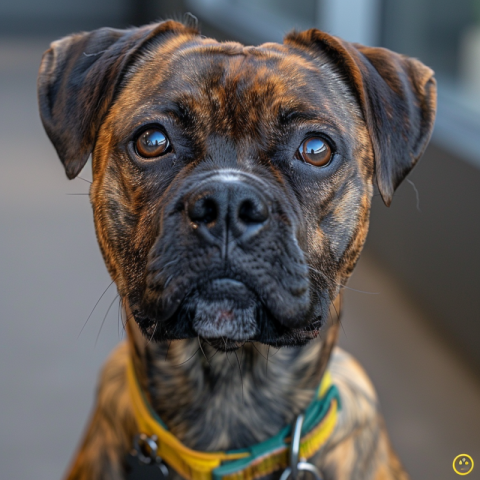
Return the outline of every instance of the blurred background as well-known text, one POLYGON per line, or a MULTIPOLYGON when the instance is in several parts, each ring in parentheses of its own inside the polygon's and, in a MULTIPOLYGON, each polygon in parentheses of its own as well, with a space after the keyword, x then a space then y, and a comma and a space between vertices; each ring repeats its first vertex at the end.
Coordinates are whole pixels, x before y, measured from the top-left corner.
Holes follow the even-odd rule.
POLYGON ((90 165, 82 173, 82 178, 69 182, 41 126, 37 111, 35 84, 41 54, 55 38, 77 31, 109 26, 120 28, 172 17, 179 19, 188 11, 197 16, 203 33, 221 40, 231 39, 250 44, 280 40, 289 29, 318 27, 347 40, 386 47, 418 58, 436 71, 439 87, 438 116, 432 142, 420 163, 397 191, 391 208, 386 208, 376 196, 372 212, 371 227, 365 251, 349 286, 359 291, 347 290, 340 344, 358 357, 370 375, 378 391, 392 442, 413 479, 434 480, 457 478, 451 467, 454 456, 464 453, 471 455, 478 465, 468 478, 480 478, 480 0, 102 0, 20 0, 0 2, 0 302, 3 317, 0 327, 0 477, 11 480, 60 478, 72 455, 90 411, 98 371, 109 352, 124 335, 118 317, 118 299, 106 271, 96 243, 88 198, 90 165))

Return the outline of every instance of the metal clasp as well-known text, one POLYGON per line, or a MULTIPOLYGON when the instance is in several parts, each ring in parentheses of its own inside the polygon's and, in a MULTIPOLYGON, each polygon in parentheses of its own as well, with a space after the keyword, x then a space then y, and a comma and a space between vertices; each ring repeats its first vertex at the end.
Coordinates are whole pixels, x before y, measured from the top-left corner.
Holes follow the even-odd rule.
POLYGON ((280 478, 280 480, 288 480, 291 476, 292 480, 297 480, 299 472, 309 472, 315 480, 322 480, 320 473, 316 466, 308 462, 304 459, 299 459, 300 446, 301 440, 301 432, 304 419, 303 415, 299 415, 296 420, 292 429, 293 430, 290 452, 290 466, 285 469, 280 478))
POLYGON ((160 470, 165 479, 168 477, 168 469, 161 457, 157 455, 158 447, 158 438, 156 435, 148 436, 144 433, 136 434, 133 440, 133 452, 141 463, 145 465, 156 465, 160 470))

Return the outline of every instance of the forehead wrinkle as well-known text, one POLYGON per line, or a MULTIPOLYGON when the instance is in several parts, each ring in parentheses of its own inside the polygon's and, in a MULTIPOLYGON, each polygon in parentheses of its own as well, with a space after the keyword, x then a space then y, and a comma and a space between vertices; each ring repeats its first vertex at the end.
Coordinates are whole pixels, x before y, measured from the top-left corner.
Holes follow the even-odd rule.
POLYGON ((172 57, 173 53, 181 50, 192 43, 198 43, 199 37, 189 33, 180 34, 168 36, 166 39, 162 37, 161 41, 157 38, 152 40, 152 43, 147 46, 141 51, 133 64, 129 68, 124 77, 126 83, 128 83, 137 76, 138 71, 142 71, 146 69, 150 71, 153 65, 158 62, 159 58, 164 61, 172 57))
POLYGON ((182 48, 177 51, 174 55, 178 55, 185 56, 190 55, 215 54, 219 54, 227 56, 246 55, 245 48, 240 43, 234 42, 220 42, 210 39, 201 39, 193 44, 191 43, 187 44, 182 48))
MULTIPOLYGON (((268 68, 261 62, 259 67, 258 62, 250 62, 245 66, 246 56, 220 57, 215 52, 204 57, 201 65, 188 63, 189 58, 177 58, 184 68, 179 68, 177 63, 175 70, 179 70, 183 73, 174 79, 173 85, 181 83, 181 88, 174 88, 168 96, 172 99, 182 99, 183 104, 189 105, 192 114, 206 123, 205 128, 209 129, 213 123, 225 131, 235 130, 232 125, 255 114, 253 107, 267 103, 285 94, 284 86, 268 68)), ((256 108, 257 113, 261 110, 256 108)))
POLYGON ((142 85, 146 84, 150 85, 154 84, 158 84, 172 73, 171 69, 179 62, 193 63, 193 59, 195 63, 194 67, 198 67, 198 62, 203 60, 204 56, 218 53, 226 56, 233 55, 242 55, 244 47, 240 44, 235 42, 228 42, 220 43, 212 39, 206 39, 188 34, 180 34, 160 43, 154 43, 143 50, 140 56, 129 70, 125 76, 126 83, 133 86, 133 88, 141 91, 142 85), (135 74, 139 72, 144 73, 140 77, 135 74), (149 81, 147 82, 142 81, 146 76, 149 81))
POLYGON ((167 77, 170 72, 170 63, 174 53, 191 43, 198 41, 198 37, 194 37, 190 34, 179 34, 181 35, 172 36, 160 44, 155 44, 151 45, 143 51, 141 55, 131 67, 125 76, 125 84, 111 109, 111 114, 130 114, 137 109, 140 97, 144 99, 143 104, 152 107, 152 87, 157 90, 162 81, 167 77))
POLYGON ((217 62, 223 55, 222 64, 227 63, 229 68, 225 68, 226 76, 232 78, 235 71, 238 77, 246 76, 244 71, 238 71, 238 67, 246 60, 251 68, 248 73, 258 80, 275 77, 282 79, 285 83, 289 83, 293 80, 305 82, 305 73, 301 70, 313 71, 316 67, 302 56, 295 54, 278 44, 278 51, 274 51, 260 47, 245 47, 239 43, 231 42, 220 43, 209 39, 204 39, 201 44, 197 42, 190 42, 173 52, 167 63, 171 65, 181 61, 183 67, 193 67, 193 71, 197 73, 199 61, 203 64, 217 62), (275 60, 274 68, 268 64, 270 60, 275 60))
MULTIPOLYGON (((249 65, 248 74, 257 80, 257 89, 268 95, 274 91, 278 95, 285 95, 287 91, 287 84, 293 80, 298 84, 307 84, 304 75, 291 64, 298 64, 310 68, 302 57, 296 56, 287 61, 283 58, 289 51, 283 47, 279 46, 282 51, 278 52, 256 47, 244 47, 237 43, 220 43, 207 39, 200 40, 190 38, 191 41, 186 42, 182 39, 168 42, 159 46, 155 50, 156 55, 149 54, 151 62, 144 63, 141 77, 148 76, 149 81, 145 82, 139 77, 135 82, 134 88, 138 92, 144 91, 144 84, 160 84, 164 80, 183 83, 182 87, 192 88, 197 80, 208 77, 209 69, 199 68, 199 62, 207 67, 218 62, 218 55, 224 57, 220 64, 225 72, 224 79, 236 81, 247 80, 247 76, 239 67, 248 55, 249 65), (272 59, 277 60, 274 69, 267 66, 265 62, 272 59), (183 73, 172 78, 172 71, 183 73), (230 57, 240 55, 242 61, 230 57), (162 63, 161 68, 154 68, 162 63), (267 83, 263 88, 261 83, 267 83), (279 64, 279 60, 285 63, 279 64)), ((289 56, 293 57, 290 51, 289 56)))
MULTIPOLYGON (((231 95, 235 93, 238 106, 230 110, 247 120, 251 118, 249 122, 250 128, 255 123, 263 124, 263 129, 278 126, 278 118, 282 109, 289 109, 300 116, 302 112, 310 119, 331 124, 328 118, 331 113, 325 101, 319 101, 321 96, 309 88, 299 91, 303 87, 308 87, 309 83, 305 77, 312 69, 318 74, 318 70, 309 64, 307 73, 301 68, 293 68, 297 78, 303 78, 302 82, 296 81, 292 89, 291 80, 293 75, 289 74, 297 59, 290 62, 282 63, 283 68, 269 68, 265 62, 266 56, 257 57, 253 59, 249 56, 227 60, 230 68, 225 69, 222 85, 217 86, 226 88, 212 89, 207 93, 210 100, 216 100, 221 109, 215 109, 217 116, 227 114, 223 111, 226 102, 231 101, 226 94, 227 90, 231 95), (243 81, 250 86, 239 93, 238 84, 243 81), (313 111, 311 107, 320 106, 322 103, 323 111, 313 111), (309 100, 310 95, 311 105, 304 102, 309 100)), ((284 60, 282 55, 275 55, 278 64, 284 60)), ((227 118, 223 118, 223 125, 230 123, 227 118)), ((248 47, 251 52, 256 49, 248 47)), ((306 63, 301 59, 301 64, 306 63)), ((334 123, 333 127, 338 127, 334 123)), ((255 131, 259 132, 259 127, 255 131)))
POLYGON ((235 126, 248 124, 251 134, 255 123, 264 122, 264 128, 275 125, 281 108, 304 110, 320 106, 322 111, 315 115, 318 120, 332 115, 351 116, 348 105, 355 102, 344 101, 349 92, 338 87, 339 78, 328 65, 320 65, 295 53, 281 45, 268 44, 258 47, 244 47, 237 43, 221 43, 211 40, 184 36, 160 45, 149 54, 149 59, 132 79, 130 92, 122 101, 122 108, 138 115, 139 98, 143 97, 146 112, 160 101, 171 101, 181 105, 198 126, 211 127, 213 116, 217 120, 216 124, 226 131, 238 130, 235 126))

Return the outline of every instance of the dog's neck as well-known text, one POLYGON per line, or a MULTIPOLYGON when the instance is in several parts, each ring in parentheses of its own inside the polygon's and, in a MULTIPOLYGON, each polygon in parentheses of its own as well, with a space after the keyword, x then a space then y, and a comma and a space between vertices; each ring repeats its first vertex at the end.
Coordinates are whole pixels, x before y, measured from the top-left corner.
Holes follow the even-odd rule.
POLYGON ((134 362, 137 373, 154 409, 170 430, 180 441, 190 448, 202 451, 220 451, 244 448, 272 437, 284 426, 292 423, 297 415, 306 409, 314 396, 326 367, 332 349, 336 341, 338 323, 331 326, 316 339, 303 347, 285 348, 278 349, 257 343, 247 343, 235 352, 218 351, 206 343, 193 339, 153 344, 144 339, 135 324, 128 327, 129 338, 134 348, 134 362))

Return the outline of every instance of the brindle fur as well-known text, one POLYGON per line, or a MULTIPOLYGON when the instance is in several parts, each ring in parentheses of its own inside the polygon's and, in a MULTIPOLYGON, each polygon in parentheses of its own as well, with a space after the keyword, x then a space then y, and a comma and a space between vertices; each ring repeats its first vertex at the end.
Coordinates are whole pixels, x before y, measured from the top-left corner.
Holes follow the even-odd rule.
MULTIPOLYGON (((374 182, 388 205, 395 189, 421 156, 432 130, 435 107, 435 84, 432 71, 417 61, 383 50, 350 44, 315 30, 288 34, 283 45, 273 44, 251 47, 202 38, 195 28, 170 21, 125 31, 107 29, 75 35, 54 43, 44 56, 39 77, 39 99, 42 121, 71 179, 77 175, 93 152, 93 182, 90 195, 100 248, 123 301, 128 342, 119 346, 108 360, 100 378, 95 411, 80 448, 66 479, 125 479, 124 462, 136 429, 125 385, 125 368, 128 355, 132 355, 137 375, 152 404, 174 435, 191 448, 208 451, 242 448, 272 436, 304 410, 312 398, 328 362, 343 403, 334 433, 314 458, 325 480, 407 479, 390 445, 378 408, 375 392, 363 370, 348 354, 335 347, 339 318, 328 314, 340 310, 341 289, 352 272, 366 238, 374 182), (269 197, 271 224, 245 246, 236 238, 236 250, 226 252, 198 239, 185 221, 185 200, 197 183, 218 172, 233 172, 269 197), (203 285, 223 276, 240 281, 256 294, 255 327, 249 339, 197 337, 192 319, 200 303, 212 301, 213 294, 203 285), (174 153, 156 162, 141 162, 132 151, 132 136, 142 125, 161 122, 175 147, 174 153), (312 131, 326 134, 335 144, 335 157, 328 168, 313 168, 294 157, 299 144, 312 131)), ((247 309, 234 298, 229 305, 240 316, 247 309)))

